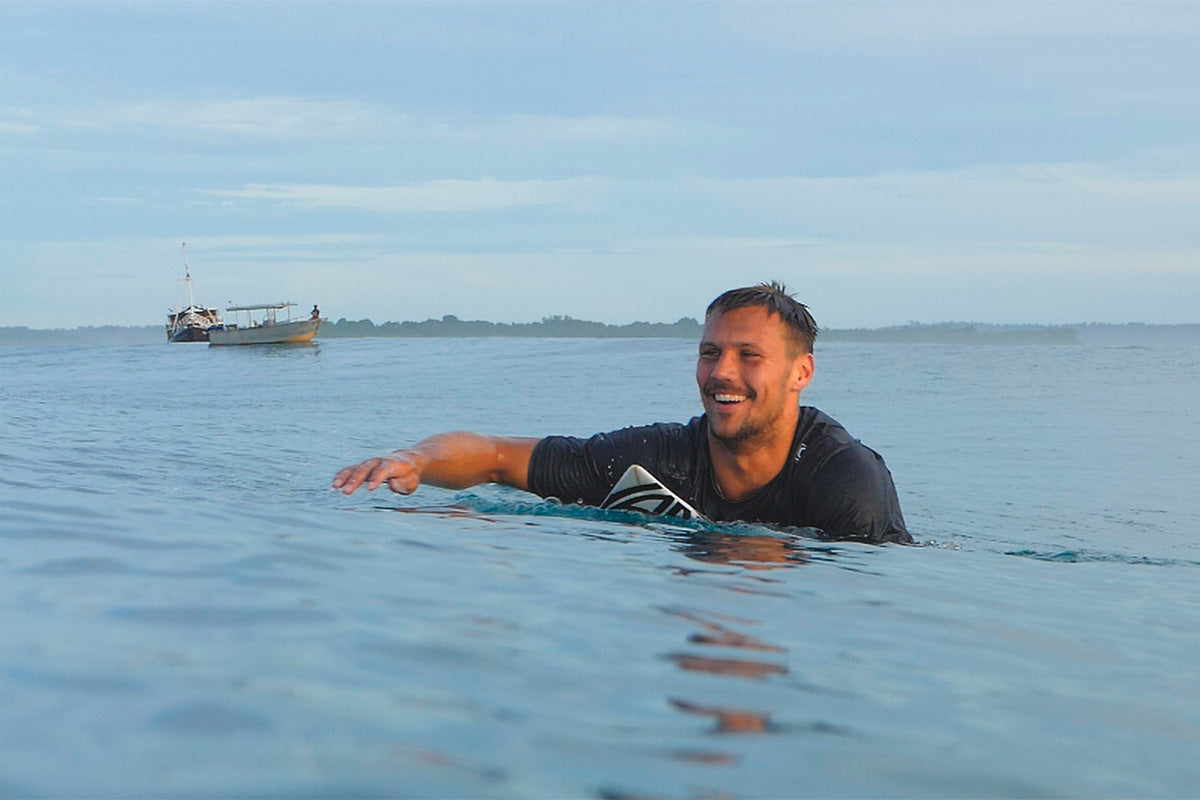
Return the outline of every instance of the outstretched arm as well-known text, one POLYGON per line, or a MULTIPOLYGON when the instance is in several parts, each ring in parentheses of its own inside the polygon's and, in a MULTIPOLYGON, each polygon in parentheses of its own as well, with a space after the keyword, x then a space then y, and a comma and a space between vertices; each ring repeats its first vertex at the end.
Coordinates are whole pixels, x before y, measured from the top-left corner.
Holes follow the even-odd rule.
POLYGON ((528 488, 527 475, 530 457, 538 439, 528 438, 486 436, 467 432, 453 432, 430 437, 409 448, 398 450, 386 456, 373 458, 338 471, 331 486, 349 495, 365 483, 368 490, 374 490, 385 483, 394 493, 411 494, 422 482, 445 488, 459 489, 487 482, 499 483, 523 490, 528 488))

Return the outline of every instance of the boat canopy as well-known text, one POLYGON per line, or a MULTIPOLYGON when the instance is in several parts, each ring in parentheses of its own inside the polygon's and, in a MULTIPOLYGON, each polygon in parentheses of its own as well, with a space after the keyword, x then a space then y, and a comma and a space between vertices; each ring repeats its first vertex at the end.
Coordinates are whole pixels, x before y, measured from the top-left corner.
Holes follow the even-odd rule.
POLYGON ((273 309, 279 309, 296 306, 298 304, 291 302, 279 302, 273 303, 247 305, 227 306, 226 310, 231 312, 264 310, 273 309))
POLYGON ((167 310, 169 315, 182 315, 190 312, 194 313, 197 312, 210 313, 214 314, 218 312, 217 307, 209 307, 201 305, 193 304, 183 308, 168 308, 167 310))

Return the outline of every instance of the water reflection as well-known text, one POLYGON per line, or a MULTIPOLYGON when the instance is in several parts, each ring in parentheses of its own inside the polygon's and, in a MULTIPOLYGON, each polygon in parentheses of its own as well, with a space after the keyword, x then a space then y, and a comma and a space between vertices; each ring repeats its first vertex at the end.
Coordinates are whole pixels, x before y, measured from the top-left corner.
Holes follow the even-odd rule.
POLYGON ((761 679, 773 674, 788 674, 786 666, 771 663, 737 659, 727 659, 707 657, 684 653, 674 653, 667 656, 682 669, 692 671, 699 671, 722 675, 754 679, 761 679))
MULTIPOLYGON (((684 638, 685 649, 661 654, 681 670, 741 680, 766 681, 789 674, 785 648, 749 631, 762 623, 756 620, 690 608, 671 606, 657 609, 663 613, 697 626, 684 638)), ((828 555, 818 548, 810 554, 802 537, 759 530, 719 529, 697 529, 655 521, 636 526, 664 536, 675 550, 693 561, 736 568, 743 578, 747 573, 800 566, 828 555)), ((768 710, 738 707, 722 703, 720 697, 695 699, 669 695, 667 702, 680 712, 712 720, 711 734, 765 734, 779 730, 768 710)), ((390 509, 408 513, 437 514, 447 518, 466 518, 487 522, 508 522, 514 509, 510 502, 493 505, 471 496, 469 505, 430 507, 403 507, 390 509), (499 518, 490 517, 488 512, 500 514, 499 518)), ((661 754, 671 759, 700 764, 727 765, 739 763, 736 755, 715 749, 667 749, 661 754)), ((539 504, 534 512, 580 518, 593 521, 619 521, 600 517, 596 510, 539 504)), ((603 538, 620 536, 594 527, 578 532, 603 538)), ((711 568, 690 570, 676 566, 672 569, 681 574, 718 571, 711 568)), ((760 574, 755 581, 778 582, 760 574)))
POLYGON ((785 648, 774 645, 743 633, 737 632, 713 620, 720 619, 727 623, 753 625, 758 623, 752 620, 720 614, 711 613, 706 616, 699 613, 680 608, 662 608, 663 612, 696 622, 705 628, 705 633, 696 633, 688 637, 688 641, 700 644, 707 644, 777 652, 786 652, 785 648))
MULTIPOLYGON (((733 628, 732 625, 747 626, 760 624, 753 620, 675 607, 660 609, 665 613, 699 624, 702 629, 687 636, 687 642, 709 648, 719 647, 753 651, 757 654, 787 652, 785 648, 733 628)), ((689 652, 678 652, 665 655, 681 669, 750 680, 763 680, 775 675, 786 675, 789 671, 787 665, 771 659, 731 657, 723 654, 719 657, 689 652)), ((681 712, 713 718, 714 724, 713 733, 764 733, 775 730, 767 711, 731 707, 705 702, 697 702, 671 696, 667 701, 681 712)))
POLYGON ((764 712, 705 705, 676 698, 668 698, 668 702, 674 707, 683 712, 712 718, 716 721, 712 733, 762 733, 769 732, 775 728, 769 715, 764 712))
POLYGON ((789 536, 761 535, 713 530, 688 530, 673 534, 679 544, 678 550, 688 557, 702 562, 732 565, 755 570, 767 570, 800 565, 808 563, 808 555, 796 538, 789 536))
POLYGON ((320 343, 315 341, 307 342, 269 343, 259 343, 252 345, 230 346, 210 346, 210 351, 226 354, 231 354, 235 357, 258 358, 265 358, 272 359, 291 356, 295 354, 308 354, 314 356, 319 356, 321 352, 320 343))
MULTIPOLYGON (((745 630, 760 625, 760 621, 682 607, 661 607, 661 612, 699 626, 684 638, 688 649, 661 654, 681 670, 743 680, 764 681, 790 673, 783 655, 787 649, 745 630)), ((810 563, 812 557, 799 536, 757 530, 697 529, 655 521, 637 526, 667 537, 674 550, 695 561, 753 571, 790 568, 810 563)), ((719 698, 690 699, 681 697, 666 697, 668 703, 681 712, 713 720, 712 733, 728 734, 769 733, 778 730, 767 710, 736 707, 721 703, 719 698)), ((500 512, 506 519, 514 510, 510 503, 494 507, 472 496, 470 506, 404 507, 392 509, 409 513, 434 513, 449 518, 464 518, 492 522, 504 521, 488 517, 488 512, 500 512)), ((665 751, 662 755, 677 760, 715 765, 738 763, 735 755, 719 751, 680 749, 665 751)), ((578 507, 561 508, 543 504, 536 507, 538 512, 589 519, 597 511, 578 507)), ((681 575, 715 570, 675 568, 681 575)), ((763 575, 754 580, 776 582, 763 575)), ((582 535, 600 535, 594 528, 582 535)), ((820 559, 823 553, 817 549, 815 557, 820 559)))

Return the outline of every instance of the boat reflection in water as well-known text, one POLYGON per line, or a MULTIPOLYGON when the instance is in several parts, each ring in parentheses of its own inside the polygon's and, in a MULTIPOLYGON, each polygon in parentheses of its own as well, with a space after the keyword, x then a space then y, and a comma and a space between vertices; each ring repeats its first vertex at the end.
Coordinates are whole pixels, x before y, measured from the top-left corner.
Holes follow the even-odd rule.
POLYGON ((237 314, 246 313, 245 324, 230 324, 211 329, 207 332, 210 345, 234 345, 288 343, 306 343, 312 341, 319 329, 322 320, 315 305, 310 318, 292 320, 290 309, 297 304, 290 302, 278 302, 265 304, 228 306, 225 311, 237 314), (278 311, 288 309, 287 319, 278 320, 278 311), (262 312, 256 319, 255 312, 262 312))

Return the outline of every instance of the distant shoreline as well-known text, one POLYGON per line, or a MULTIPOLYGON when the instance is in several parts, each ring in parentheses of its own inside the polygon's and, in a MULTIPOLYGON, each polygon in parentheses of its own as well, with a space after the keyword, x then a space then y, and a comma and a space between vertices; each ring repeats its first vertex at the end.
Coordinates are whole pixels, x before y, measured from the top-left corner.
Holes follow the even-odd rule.
MULTIPOLYGON (((996 344, 1047 345, 1080 344, 1140 345, 1160 343, 1200 343, 1200 324, 1082 323, 1065 325, 1010 325, 956 322, 950 323, 916 323, 878 328, 830 329, 821 331, 819 342, 851 342, 905 344, 996 344)), ((673 323, 634 322, 621 326, 576 319, 566 316, 552 316, 533 323, 497 323, 478 320, 462 320, 450 314, 439 319, 374 324, 370 319, 329 321, 322 326, 318 339, 351 338, 664 338, 697 339, 703 327, 695 318, 685 317, 673 323)), ((33 329, 25 327, 0 327, 0 346, 41 345, 93 345, 167 343, 163 325, 145 326, 99 326, 68 329, 33 329)))

